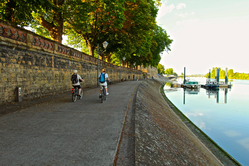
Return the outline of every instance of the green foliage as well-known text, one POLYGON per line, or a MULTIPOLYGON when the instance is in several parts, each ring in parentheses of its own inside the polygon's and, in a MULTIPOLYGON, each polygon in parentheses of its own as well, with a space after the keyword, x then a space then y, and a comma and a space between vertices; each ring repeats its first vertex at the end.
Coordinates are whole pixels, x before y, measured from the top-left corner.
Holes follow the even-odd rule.
POLYGON ((38 21, 34 20, 33 20, 31 25, 30 23, 30 27, 31 27, 33 32, 41 36, 45 37, 49 39, 52 39, 48 30, 41 25, 40 25, 38 21))
POLYGON ((161 59, 161 57, 160 55, 165 49, 170 50, 171 50, 169 46, 174 41, 170 39, 169 38, 169 37, 164 29, 159 26, 156 26, 156 29, 154 31, 153 42, 151 48, 152 55, 153 57, 151 62, 150 65, 154 66, 158 64, 161 59))
POLYGON ((68 36, 67 34, 67 41, 66 39, 67 45, 71 46, 76 49, 79 50, 80 50, 85 53, 88 54, 89 54, 89 51, 86 45, 85 41, 81 35, 77 33, 72 29, 68 29, 67 32, 68 36))
POLYGON ((158 72, 158 74, 165 74, 165 70, 164 65, 163 65, 159 63, 157 66, 158 72))
POLYGON ((172 75, 173 75, 174 71, 173 73, 173 68, 169 68, 165 70, 165 74, 172 75))
POLYGON ((178 74, 173 71, 173 68, 169 68, 165 70, 165 74, 169 75, 173 75, 177 76, 178 74))
POLYGON ((51 5, 49 1, 45 0, 2 0, 0 4, 0 19, 11 23, 15 25, 24 26, 26 26, 30 24, 33 20, 32 12, 38 12, 44 9, 47 9, 51 7, 51 5))
MULTIPOLYGON (((249 74, 243 73, 235 73, 232 78, 233 79, 244 79, 249 80, 249 74)), ((231 78, 230 77, 230 79, 231 79, 231 78)))
POLYGON ((155 20, 151 14, 150 16, 151 10, 151 6, 144 0, 138 0, 134 2, 125 1, 125 10, 124 12, 126 20, 125 20, 121 29, 117 29, 109 34, 108 38, 112 41, 109 49, 116 54, 119 59, 126 57, 126 61, 130 62, 131 64, 136 63, 137 65, 146 64, 148 58, 150 54, 150 49, 152 42, 151 43, 152 37, 152 30, 155 26, 155 20))
POLYGON ((1 5, 0 18, 16 25, 22 26, 31 24, 30 26, 35 33, 48 38, 61 42, 63 33, 67 36, 67 44, 77 49, 97 57, 96 52, 97 44, 99 44, 100 52, 103 52, 102 43, 107 40, 109 44, 107 50, 102 57, 115 64, 121 64, 123 57, 126 57, 126 63, 147 66, 157 66, 161 59, 161 53, 166 50, 170 50, 170 46, 173 41, 167 34, 166 31, 156 24, 156 19, 158 8, 161 4, 161 0, 117 0, 115 1, 105 0, 22 0, 2 0, 1 5))
POLYGON ((156 25, 155 19, 157 14, 158 8, 157 10, 157 5, 160 1, 155 2, 151 0, 146 1, 144 0, 139 0, 133 3, 129 2, 125 3, 125 13, 126 19, 123 24, 123 28, 113 34, 110 34, 109 38, 114 42, 110 47, 116 54, 118 58, 123 59, 121 58, 126 57, 126 61, 130 62, 131 64, 136 63, 136 65, 151 66, 157 66, 161 58, 160 53, 166 49, 170 50, 169 47, 172 41, 167 34, 161 27, 156 25))
POLYGON ((121 62, 119 58, 114 54, 111 56, 111 63, 117 65, 117 66, 121 66, 121 62))
POLYGON ((229 69, 227 74, 228 78, 232 78, 234 75, 233 69, 229 69))
POLYGON ((122 24, 125 20, 124 13, 124 0, 108 1, 110 0, 92 1, 73 0, 70 6, 71 12, 71 17, 67 20, 68 24, 68 28, 72 28, 79 34, 83 37, 89 50, 89 54, 93 56, 95 50, 98 43, 103 43, 108 37, 108 33, 109 33, 116 29, 122 28, 122 24))
MULTIPOLYGON (((228 80, 229 79, 247 79, 245 80, 249 79, 249 74, 243 73, 234 73, 233 69, 229 69, 227 73, 228 80)), ((221 79, 225 79, 225 70, 221 70, 221 68, 215 67, 214 67, 211 72, 211 78, 215 78, 215 70, 219 69, 219 78, 221 79)), ((208 72, 206 75, 206 78, 208 78, 209 74, 208 72)))

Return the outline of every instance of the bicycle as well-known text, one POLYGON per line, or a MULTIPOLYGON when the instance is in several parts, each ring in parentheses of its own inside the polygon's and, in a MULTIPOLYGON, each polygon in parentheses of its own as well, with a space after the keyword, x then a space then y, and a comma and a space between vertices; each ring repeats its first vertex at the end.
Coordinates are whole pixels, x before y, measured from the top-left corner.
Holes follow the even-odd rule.
POLYGON ((101 99, 101 103, 105 102, 103 101, 106 100, 107 97, 106 96, 105 86, 103 86, 102 91, 101 99))
POLYGON ((72 101, 75 102, 78 100, 76 99, 82 99, 83 95, 83 91, 81 88, 81 92, 79 97, 79 88, 78 87, 74 87, 73 89, 72 87, 72 101), (81 96, 81 97, 80 98, 80 96, 81 96))

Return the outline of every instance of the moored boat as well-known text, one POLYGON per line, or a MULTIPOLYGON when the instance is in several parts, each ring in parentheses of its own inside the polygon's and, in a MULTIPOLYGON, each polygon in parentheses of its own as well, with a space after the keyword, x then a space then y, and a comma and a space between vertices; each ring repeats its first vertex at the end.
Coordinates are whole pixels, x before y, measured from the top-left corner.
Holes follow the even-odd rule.
POLYGON ((202 86, 204 87, 202 88, 216 89, 220 88, 219 87, 219 81, 218 83, 216 79, 207 78, 209 79, 206 79, 206 84, 202 86))
POLYGON ((185 79, 185 84, 182 84, 182 87, 186 88, 195 89, 199 88, 200 86, 198 83, 198 81, 192 80, 187 79, 186 81, 185 79))

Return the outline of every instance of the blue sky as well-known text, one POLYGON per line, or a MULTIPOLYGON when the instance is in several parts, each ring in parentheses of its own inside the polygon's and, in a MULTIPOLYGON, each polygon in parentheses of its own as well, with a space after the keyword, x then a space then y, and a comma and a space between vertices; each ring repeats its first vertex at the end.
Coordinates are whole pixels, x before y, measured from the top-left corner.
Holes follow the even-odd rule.
POLYGON ((171 51, 163 52, 160 63, 165 66, 165 69, 172 68, 178 74, 183 73, 185 66, 187 74, 205 74, 214 67, 218 67, 232 69, 236 72, 245 73, 249 73, 249 0, 171 0, 162 0, 162 5, 159 9, 156 23, 165 29, 170 38, 174 40, 171 46, 171 51))

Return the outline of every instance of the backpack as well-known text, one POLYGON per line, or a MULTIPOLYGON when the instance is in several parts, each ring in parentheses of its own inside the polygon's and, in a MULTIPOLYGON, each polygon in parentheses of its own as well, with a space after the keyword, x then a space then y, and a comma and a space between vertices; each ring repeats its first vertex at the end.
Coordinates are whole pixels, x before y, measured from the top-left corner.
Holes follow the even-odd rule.
POLYGON ((77 74, 73 74, 71 78, 72 84, 74 84, 78 83, 79 80, 77 78, 77 74))
POLYGON ((99 81, 100 83, 104 83, 105 81, 105 73, 101 73, 99 81))

